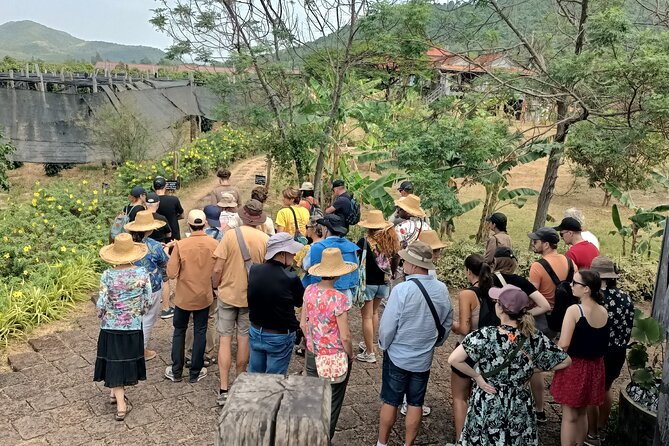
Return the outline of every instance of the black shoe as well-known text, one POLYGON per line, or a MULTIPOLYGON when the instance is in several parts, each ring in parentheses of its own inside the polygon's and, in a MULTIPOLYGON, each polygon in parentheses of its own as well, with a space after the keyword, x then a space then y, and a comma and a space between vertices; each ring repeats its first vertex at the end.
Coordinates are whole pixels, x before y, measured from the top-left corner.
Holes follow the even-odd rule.
POLYGON ((544 411, 538 412, 540 411, 535 411, 535 412, 537 423, 542 424, 546 423, 547 422, 547 418, 544 411))

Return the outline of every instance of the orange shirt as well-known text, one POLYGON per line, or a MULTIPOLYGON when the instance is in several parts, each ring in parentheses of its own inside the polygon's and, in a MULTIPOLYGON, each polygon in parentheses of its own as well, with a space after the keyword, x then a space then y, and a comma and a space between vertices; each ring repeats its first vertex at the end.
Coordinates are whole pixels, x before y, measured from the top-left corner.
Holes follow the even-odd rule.
POLYGON ((167 265, 168 278, 177 280, 174 301, 175 305, 184 310, 193 311, 208 307, 213 301, 213 292, 211 284, 211 277, 215 262, 213 254, 219 242, 202 232, 195 232, 190 237, 177 241, 175 245, 167 265))
MULTIPOLYGON (((554 300, 556 287, 548 274, 542 265, 535 261, 530 267, 529 280, 548 301, 552 309, 554 305, 554 300)), ((558 278, 562 280, 566 279, 568 271, 568 266, 567 259, 564 255, 554 252, 543 257, 553 269, 558 278)), ((574 263, 574 271, 579 270, 574 263)))

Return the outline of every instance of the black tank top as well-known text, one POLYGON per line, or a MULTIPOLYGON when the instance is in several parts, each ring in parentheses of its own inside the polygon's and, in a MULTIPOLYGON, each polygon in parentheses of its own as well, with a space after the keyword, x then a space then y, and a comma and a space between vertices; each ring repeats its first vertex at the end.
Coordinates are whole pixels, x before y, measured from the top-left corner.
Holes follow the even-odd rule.
POLYGON ((584 315, 581 304, 578 305, 581 316, 575 326, 570 345, 567 353, 573 357, 588 359, 595 359, 604 356, 607 349, 609 337, 609 326, 608 319, 605 326, 599 328, 595 328, 590 325, 584 315))

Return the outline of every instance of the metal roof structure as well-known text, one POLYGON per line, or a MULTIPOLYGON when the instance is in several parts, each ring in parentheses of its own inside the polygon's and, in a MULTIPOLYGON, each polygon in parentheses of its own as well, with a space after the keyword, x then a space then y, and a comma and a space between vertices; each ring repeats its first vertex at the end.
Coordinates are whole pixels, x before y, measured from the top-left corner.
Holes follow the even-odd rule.
POLYGON ((110 104, 117 112, 127 107, 148 123, 152 143, 147 152, 150 157, 160 156, 174 139, 173 126, 193 116, 198 116, 213 119, 212 112, 217 102, 216 96, 205 87, 195 86, 191 80, 169 80, 87 75, 70 76, 20 75, 0 73, 0 126, 17 149, 11 158, 15 161, 41 163, 86 163, 113 159, 108 149, 95 145, 89 126, 92 117, 110 104), (50 92, 46 86, 56 84, 61 92, 50 92), (82 90, 93 92, 83 94, 82 90))

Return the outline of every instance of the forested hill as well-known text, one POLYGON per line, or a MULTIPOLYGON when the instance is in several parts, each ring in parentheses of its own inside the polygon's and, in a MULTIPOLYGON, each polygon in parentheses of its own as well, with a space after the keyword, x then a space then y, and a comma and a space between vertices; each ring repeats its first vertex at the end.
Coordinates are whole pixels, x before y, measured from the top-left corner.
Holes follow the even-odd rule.
POLYGON ((75 60, 89 62, 96 59, 101 60, 120 61, 128 63, 157 62, 165 56, 164 52, 156 48, 141 46, 134 46, 96 41, 86 41, 75 37, 65 32, 56 30, 28 20, 22 21, 8 22, 0 25, 0 59, 6 55, 16 59, 29 61, 35 59, 39 59, 49 62, 63 62, 75 60))
MULTIPOLYGON (((438 3, 433 6, 435 12, 431 17, 427 35, 436 43, 455 51, 478 50, 482 48, 509 48, 519 43, 517 38, 508 26, 496 16, 489 7, 480 5, 476 0, 466 1, 461 0, 438 3)), ((560 32, 557 28, 557 9, 555 0, 498 0, 498 3, 514 24, 529 40, 540 40, 546 43, 560 39, 560 32)), ((631 23, 638 25, 651 22, 650 13, 635 0, 619 1, 631 23)), ((590 2, 588 15, 593 16, 601 8, 615 2, 609 1, 590 2)), ((660 4, 669 2, 665 0, 658 0, 660 4)), ((570 7, 566 1, 562 4, 570 7)))

